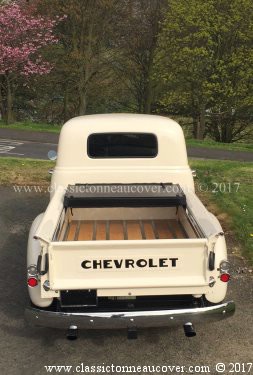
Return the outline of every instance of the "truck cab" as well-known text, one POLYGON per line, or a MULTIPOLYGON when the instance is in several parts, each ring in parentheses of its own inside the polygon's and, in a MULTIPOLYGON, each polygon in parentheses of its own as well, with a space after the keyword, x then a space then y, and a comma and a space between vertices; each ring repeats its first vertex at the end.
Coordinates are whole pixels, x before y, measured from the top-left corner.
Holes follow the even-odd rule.
POLYGON ((192 172, 189 168, 183 131, 175 121, 160 116, 127 114, 109 114, 77 117, 67 122, 61 130, 58 148, 58 157, 50 185, 51 196, 47 209, 35 219, 29 234, 27 262, 27 280, 31 306, 26 309, 26 320, 33 325, 71 329, 72 334, 79 328, 125 328, 131 333, 139 327, 182 325, 187 336, 195 336, 194 323, 224 319, 234 314, 235 306, 233 301, 224 302, 230 275, 224 233, 216 217, 207 210, 195 193, 192 172))

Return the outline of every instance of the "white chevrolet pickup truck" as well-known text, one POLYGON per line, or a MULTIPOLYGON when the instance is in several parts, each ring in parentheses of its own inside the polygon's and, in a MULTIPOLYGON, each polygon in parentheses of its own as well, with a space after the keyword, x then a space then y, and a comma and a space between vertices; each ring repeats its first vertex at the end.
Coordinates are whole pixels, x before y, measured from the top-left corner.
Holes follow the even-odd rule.
POLYGON ((216 217, 208 211, 195 194, 192 172, 188 164, 185 142, 182 129, 175 121, 161 116, 125 114, 109 114, 77 117, 67 122, 62 128, 59 141, 57 162, 51 179, 51 198, 47 209, 34 220, 29 234, 27 260, 27 282, 31 305, 25 310, 26 320, 33 325, 67 329, 67 338, 76 338, 78 329, 126 328, 129 338, 135 338, 139 327, 182 325, 186 336, 195 336, 194 323, 211 322, 229 317, 235 312, 234 301, 224 301, 230 276, 224 233, 216 217))

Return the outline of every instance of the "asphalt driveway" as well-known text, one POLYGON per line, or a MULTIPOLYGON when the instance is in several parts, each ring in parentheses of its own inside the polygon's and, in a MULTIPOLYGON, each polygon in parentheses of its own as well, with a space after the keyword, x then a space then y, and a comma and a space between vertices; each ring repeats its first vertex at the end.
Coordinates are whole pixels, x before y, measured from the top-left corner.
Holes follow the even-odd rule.
MULTIPOLYGON (((182 328, 172 329, 148 329, 140 331, 138 340, 130 341, 126 340, 126 331, 101 331, 81 332, 78 340, 70 342, 65 339, 65 332, 56 330, 31 328, 26 327, 23 319, 25 306, 28 302, 26 287, 26 248, 28 232, 32 221, 36 216, 45 209, 48 201, 48 196, 37 193, 15 193, 11 187, 0 187, 0 230, 1 234, 0 253, 0 262, 2 269, 0 276, 1 297, 0 302, 0 375, 21 375, 34 374, 38 375, 48 373, 44 366, 51 365, 68 365, 73 366, 69 373, 77 373, 74 368, 82 363, 88 366, 95 365, 171 365, 186 366, 183 372, 179 372, 174 369, 171 373, 202 373, 217 374, 215 367, 217 363, 224 363, 227 369, 220 373, 229 374, 234 362, 245 364, 245 373, 248 368, 247 362, 252 362, 253 346, 253 277, 247 262, 234 254, 229 255, 233 266, 233 279, 229 287, 228 299, 234 299, 237 305, 237 312, 233 317, 227 320, 209 325, 196 326, 197 336, 193 338, 185 338, 182 328), (205 368, 196 367, 189 370, 189 366, 209 366, 205 368)), ((235 245, 230 240, 229 232, 227 238, 230 251, 235 245)), ((140 374, 152 373, 140 371, 140 374)), ((68 372, 61 370, 62 375, 68 372)))

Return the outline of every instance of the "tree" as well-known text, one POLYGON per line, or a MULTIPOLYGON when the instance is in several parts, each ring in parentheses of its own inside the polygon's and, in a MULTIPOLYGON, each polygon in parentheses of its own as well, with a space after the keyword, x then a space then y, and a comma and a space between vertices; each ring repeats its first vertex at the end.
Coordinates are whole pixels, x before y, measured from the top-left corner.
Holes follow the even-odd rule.
POLYGON ((83 115, 87 113, 87 107, 89 103, 89 97, 96 82, 100 82, 106 80, 111 73, 108 69, 111 56, 111 50, 110 39, 113 33, 116 10, 120 5, 118 1, 114 0, 71 0, 67 1, 63 0, 55 0, 52 9, 50 0, 43 3, 48 5, 49 12, 55 12, 68 15, 66 21, 59 26, 57 34, 59 38, 59 42, 56 53, 56 72, 58 79, 58 83, 62 90, 65 118, 70 105, 75 106, 74 110, 74 114, 83 115))
POLYGON ((156 80, 162 80, 164 87, 164 95, 160 102, 163 107, 172 112, 187 115, 193 117, 194 136, 202 140, 207 131, 219 141, 230 142, 243 133, 252 119, 240 118, 240 114, 251 111, 253 98, 252 87, 252 75, 253 59, 252 46, 253 36, 252 32, 253 14, 253 4, 251 0, 201 0, 171 0, 169 9, 159 39, 159 46, 156 57, 156 80))
POLYGON ((216 141, 223 142, 232 142, 245 138, 252 132, 253 112, 253 83, 252 79, 253 73, 253 2, 249 0, 236 1, 224 0, 222 2, 215 0, 215 23, 212 27, 213 52, 212 63, 212 71, 206 87, 207 95, 209 99, 209 106, 207 112, 207 131, 216 141))
POLYGON ((41 75, 48 74, 52 67, 48 62, 44 60, 42 56, 39 52, 41 48, 49 44, 58 42, 53 33, 54 26, 59 22, 59 18, 52 20, 38 15, 34 15, 35 7, 29 4, 25 1, 14 1, 0 6, 0 55, 1 107, 3 114, 9 124, 13 119, 13 106, 18 77, 22 76, 26 80, 32 75, 36 74, 41 75))
POLYGON ((126 16, 122 19, 119 31, 119 37, 117 41, 114 41, 115 47, 118 51, 118 64, 114 66, 115 71, 121 76, 130 94, 133 98, 133 104, 132 109, 141 113, 151 113, 156 97, 158 84, 153 79, 153 69, 155 52, 157 45, 157 40, 161 24, 167 8, 167 0, 139 0, 134 2, 129 0, 123 2, 123 11, 126 16))

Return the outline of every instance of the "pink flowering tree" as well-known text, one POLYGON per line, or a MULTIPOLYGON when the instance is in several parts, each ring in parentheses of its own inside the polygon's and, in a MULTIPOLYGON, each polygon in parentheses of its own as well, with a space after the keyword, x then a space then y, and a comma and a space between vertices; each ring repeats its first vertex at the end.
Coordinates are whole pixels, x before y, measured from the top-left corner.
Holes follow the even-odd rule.
POLYGON ((6 118, 7 124, 13 120, 13 107, 15 92, 15 87, 18 77, 23 76, 27 81, 30 75, 42 75, 47 74, 51 71, 52 67, 40 54, 40 50, 47 45, 58 42, 53 32, 54 28, 60 19, 59 17, 53 20, 36 14, 36 10, 34 5, 30 5, 26 1, 20 0, 21 1, 8 2, 0 5, 0 79, 1 85, 0 96, 2 116, 6 118))

